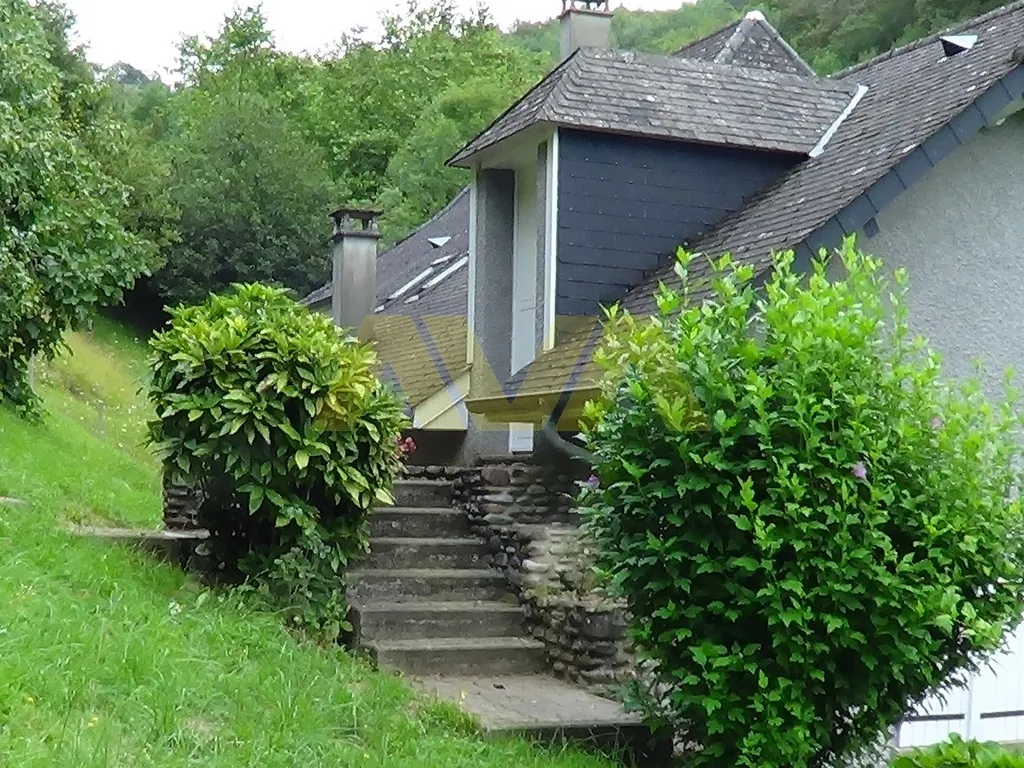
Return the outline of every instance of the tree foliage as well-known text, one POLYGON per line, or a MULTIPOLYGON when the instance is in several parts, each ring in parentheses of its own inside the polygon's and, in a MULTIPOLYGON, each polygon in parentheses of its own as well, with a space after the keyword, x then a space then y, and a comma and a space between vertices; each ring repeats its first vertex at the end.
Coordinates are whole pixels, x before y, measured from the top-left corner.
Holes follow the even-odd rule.
POLYGON ((402 463, 398 439, 405 422, 401 401, 375 377, 373 349, 343 335, 326 316, 303 309, 282 290, 254 284, 235 287, 229 295, 211 297, 205 304, 173 310, 169 328, 153 337, 149 397, 157 417, 150 424, 150 440, 173 473, 204 492, 199 521, 211 531, 215 558, 228 576, 250 576, 296 622, 336 640, 345 619, 343 575, 349 560, 367 551, 367 514, 375 503, 391 503, 390 489, 402 463))
POLYGON ((101 101, 90 72, 76 52, 67 47, 68 19, 47 3, 34 8, 22 0, 0 0, 0 200, 4 201, 0 213, 0 400, 31 412, 38 406, 27 380, 27 367, 32 356, 51 356, 58 350, 64 332, 83 323, 95 306, 118 303, 135 278, 151 264, 155 248, 126 227, 128 191, 110 171, 99 149, 98 137, 108 138, 115 152, 119 127, 106 119, 99 106, 101 101))
POLYGON ((723 258, 714 264, 714 280, 689 279, 689 256, 680 261, 684 290, 661 289, 658 315, 648 321, 614 313, 601 359, 612 371, 603 399, 590 407, 588 440, 596 456, 600 488, 586 492, 584 514, 611 589, 625 598, 633 618, 632 636, 652 671, 658 694, 650 713, 683 731, 688 742, 701 745, 691 765, 759 768, 833 765, 870 747, 926 696, 979 666, 1024 614, 1024 546, 1018 456, 1020 421, 1014 392, 998 403, 987 402, 976 382, 954 387, 942 378, 939 360, 908 328, 903 274, 890 286, 877 260, 861 255, 848 242, 843 253, 847 279, 831 280, 824 261, 816 262, 808 282, 793 266, 793 253, 781 255, 763 294, 752 287, 753 269, 723 258), (710 292, 708 303, 689 301, 710 292))
POLYGON ((186 125, 171 147, 170 197, 180 216, 178 227, 181 241, 165 250, 166 262, 152 280, 159 295, 169 304, 201 302, 211 292, 221 292, 235 282, 261 282, 289 287, 302 295, 322 283, 328 266, 328 214, 334 201, 333 186, 317 149, 309 144, 280 111, 258 94, 222 94, 215 107, 188 114, 186 125))

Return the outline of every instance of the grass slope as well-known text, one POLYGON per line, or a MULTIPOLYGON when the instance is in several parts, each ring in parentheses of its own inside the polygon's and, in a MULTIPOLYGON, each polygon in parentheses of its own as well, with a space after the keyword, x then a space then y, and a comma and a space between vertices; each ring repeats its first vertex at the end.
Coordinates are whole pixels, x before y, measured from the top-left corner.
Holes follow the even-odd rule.
POLYGON ((302 643, 284 630, 275 616, 256 613, 234 599, 204 592, 178 572, 120 548, 73 538, 62 530, 69 520, 155 526, 159 520, 159 479, 155 464, 140 444, 145 416, 137 390, 145 372, 143 345, 113 325, 98 322, 92 334, 75 334, 69 341, 73 353, 36 373, 48 413, 43 424, 28 424, 0 408, 0 495, 28 500, 28 506, 0 505, 0 765, 20 767, 199 766, 343 766, 519 768, 598 768, 607 762, 573 752, 544 750, 519 741, 488 743, 479 738, 466 718, 447 707, 417 698, 399 681, 346 654, 302 643), (98 418, 98 402, 103 402, 102 426, 98 418))

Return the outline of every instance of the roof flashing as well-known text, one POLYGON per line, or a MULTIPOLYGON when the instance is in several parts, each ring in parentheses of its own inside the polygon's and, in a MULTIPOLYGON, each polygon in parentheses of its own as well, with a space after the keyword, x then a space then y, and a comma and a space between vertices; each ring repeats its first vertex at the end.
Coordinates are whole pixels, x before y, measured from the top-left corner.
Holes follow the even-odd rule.
POLYGON ((815 158, 821 155, 842 124, 850 115, 868 92, 869 88, 863 85, 859 85, 856 92, 851 99, 847 106, 827 130, 809 154, 810 158, 815 158))

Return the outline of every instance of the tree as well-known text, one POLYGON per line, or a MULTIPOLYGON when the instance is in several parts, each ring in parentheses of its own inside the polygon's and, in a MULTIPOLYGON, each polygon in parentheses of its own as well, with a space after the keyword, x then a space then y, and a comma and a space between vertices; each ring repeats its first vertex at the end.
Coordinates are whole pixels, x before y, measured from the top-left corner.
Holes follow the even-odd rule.
POLYGON ((834 766, 871 748, 927 696, 977 670, 1024 614, 1024 528, 1022 522, 1019 403, 1012 388, 1001 402, 987 402, 977 382, 956 385, 943 380, 939 358, 908 330, 905 274, 889 285, 877 260, 858 254, 851 241, 844 247, 845 280, 831 281, 823 258, 808 277, 793 268, 793 253, 782 254, 762 293, 753 288, 753 267, 735 265, 727 256, 712 263, 712 280, 690 277, 690 256, 680 263, 683 290, 661 289, 656 317, 646 321, 614 312, 601 359, 611 371, 601 401, 589 407, 587 439, 597 457, 598 487, 583 495, 585 524, 598 545, 598 563, 612 590, 626 599, 633 622, 630 630, 657 695, 647 701, 650 715, 677 728, 686 743, 701 745, 689 766, 766 768, 834 766))
POLYGON ((153 276, 154 287, 167 304, 197 303, 237 282, 261 282, 285 286, 303 295, 322 282, 328 265, 328 214, 336 197, 319 154, 274 106, 258 95, 242 93, 222 94, 188 117, 181 136, 172 146, 171 199, 180 214, 180 242, 166 249, 166 264, 153 276))
POLYGON ((33 8, 22 0, 0 0, 0 200, 4 201, 0 213, 0 399, 26 412, 36 412, 39 402, 27 383, 27 367, 32 356, 51 356, 59 349, 63 333, 82 324, 95 306, 116 303, 138 275, 150 266, 155 252, 153 245, 124 228, 126 188, 110 175, 94 153, 89 137, 116 131, 96 110, 95 86, 81 70, 72 78, 58 64, 75 71, 78 58, 66 48, 58 30, 67 28, 49 4, 33 8))

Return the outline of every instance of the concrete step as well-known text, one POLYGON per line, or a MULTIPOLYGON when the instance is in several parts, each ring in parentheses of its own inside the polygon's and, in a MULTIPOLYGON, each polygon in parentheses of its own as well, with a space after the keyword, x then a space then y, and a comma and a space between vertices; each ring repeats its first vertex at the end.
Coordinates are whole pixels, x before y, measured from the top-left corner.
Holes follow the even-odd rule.
POLYGON ((460 677, 446 676, 416 681, 421 688, 466 710, 480 722, 485 734, 503 738, 513 734, 557 745, 569 741, 585 748, 616 755, 625 750, 626 765, 659 768, 671 765, 673 746, 671 738, 655 738, 637 715, 627 713, 619 703, 593 694, 568 683, 543 675, 460 677))
POLYGON ((419 676, 442 675, 511 675, 540 673, 546 668, 546 663, 543 643, 522 637, 486 638, 455 638, 373 641, 367 645, 379 665, 398 670, 408 675, 419 676))
POLYGON ((525 615, 520 606, 496 601, 481 602, 430 602, 372 603, 354 609, 356 631, 360 641, 397 639, 404 640, 451 637, 474 638, 516 636, 522 634, 525 615))
POLYGON ((392 507, 379 509, 373 512, 371 518, 371 537, 428 537, 432 538, 465 537, 469 535, 469 523, 467 514, 463 511, 448 509, 425 509, 392 507))
POLYGON ((484 567, 484 558, 487 552, 487 546, 477 538, 391 538, 383 537, 370 539, 370 552, 367 567, 374 569, 426 569, 430 568, 465 569, 484 567))
POLYGON ((397 480, 393 489, 396 507, 413 508, 438 508, 445 509, 450 508, 453 501, 453 490, 450 482, 433 480, 417 479, 397 480))
POLYGON ((503 575, 495 570, 481 568, 464 570, 452 569, 356 570, 349 574, 349 600, 355 605, 377 602, 472 601, 497 601, 511 599, 508 585, 503 575))

